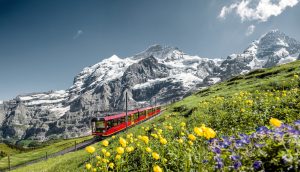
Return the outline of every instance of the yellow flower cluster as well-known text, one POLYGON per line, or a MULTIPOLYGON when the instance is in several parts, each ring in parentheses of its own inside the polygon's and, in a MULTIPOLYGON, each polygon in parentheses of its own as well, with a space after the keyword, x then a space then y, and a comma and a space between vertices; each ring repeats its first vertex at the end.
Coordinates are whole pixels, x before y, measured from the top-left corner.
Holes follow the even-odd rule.
POLYGON ((92 146, 87 146, 85 149, 88 153, 93 154, 95 152, 95 148, 92 146))
POLYGON ((123 147, 125 148, 127 144, 127 142, 124 138, 120 137, 119 140, 119 142, 122 146, 123 147))
POLYGON ((282 124, 283 123, 279 120, 275 118, 271 118, 270 120, 270 124, 276 127, 280 127, 282 124))
POLYGON ((167 140, 164 138, 160 138, 160 143, 164 145, 167 144, 167 140))
POLYGON ((157 152, 153 152, 152 155, 152 157, 156 160, 160 159, 160 157, 158 153, 157 152))
POLYGON ((106 147, 109 145, 109 141, 105 140, 103 142, 102 140, 102 145, 106 147))
POLYGON ((149 142, 149 140, 148 136, 141 136, 141 140, 146 144, 150 143, 149 142))
POLYGON ((210 139, 215 137, 216 136, 216 132, 211 128, 207 127, 204 125, 203 125, 199 128, 200 127, 196 127, 195 126, 194 131, 198 136, 203 136, 207 139, 210 139))
POLYGON ((156 166, 153 166, 153 172, 162 172, 163 171, 158 165, 154 165, 156 166))

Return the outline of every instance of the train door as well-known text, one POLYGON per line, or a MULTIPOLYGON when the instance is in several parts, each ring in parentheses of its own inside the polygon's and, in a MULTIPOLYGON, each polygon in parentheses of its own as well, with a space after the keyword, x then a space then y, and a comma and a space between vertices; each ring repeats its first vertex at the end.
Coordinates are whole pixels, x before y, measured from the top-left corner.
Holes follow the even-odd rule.
POLYGON ((134 114, 132 114, 130 118, 131 122, 131 125, 134 124, 134 114))

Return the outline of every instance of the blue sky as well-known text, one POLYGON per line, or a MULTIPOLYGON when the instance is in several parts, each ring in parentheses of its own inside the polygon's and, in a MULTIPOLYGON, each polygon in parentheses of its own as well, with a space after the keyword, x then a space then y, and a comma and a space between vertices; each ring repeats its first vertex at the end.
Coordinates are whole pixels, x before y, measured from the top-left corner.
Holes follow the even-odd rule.
POLYGON ((271 29, 278 29, 290 36, 300 40, 299 26, 300 6, 297 0, 277 0, 273 1, 263 0, 177 0, 47 0, 0 0, 0 71, 1 75, 0 90, 0 100, 6 100, 21 94, 32 92, 66 89, 71 86, 74 76, 85 67, 96 63, 114 54, 123 57, 130 56, 142 51, 153 44, 176 46, 188 54, 212 58, 224 58, 229 54, 241 52, 247 47, 249 43, 271 29))

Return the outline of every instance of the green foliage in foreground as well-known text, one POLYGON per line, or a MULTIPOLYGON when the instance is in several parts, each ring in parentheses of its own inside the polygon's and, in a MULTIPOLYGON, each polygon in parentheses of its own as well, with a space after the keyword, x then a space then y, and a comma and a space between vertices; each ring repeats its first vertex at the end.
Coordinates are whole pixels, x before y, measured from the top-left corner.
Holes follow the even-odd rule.
MULTIPOLYGON (((7 149, 9 148, 8 146, 4 144, 0 144, 1 148, 5 148, 6 147, 7 148, 2 150, 7 152, 9 152, 5 155, 10 154, 11 164, 11 166, 13 166, 25 163, 29 161, 45 157, 47 152, 48 155, 55 153, 70 147, 74 146, 75 140, 78 144, 79 143, 92 138, 92 136, 87 136, 89 137, 83 137, 74 139, 62 140, 58 142, 55 142, 51 144, 50 145, 35 149, 24 151, 22 151, 14 149, 7 149)), ((8 158, 7 156, 0 159, 0 170, 8 168, 8 158)))
MULTIPOLYGON (((128 130, 127 133, 122 133, 115 138, 109 138, 110 145, 106 147, 99 144, 95 144, 97 158, 92 157, 90 162, 88 153, 81 151, 75 152, 16 170, 17 171, 85 171, 85 165, 88 161, 92 165, 91 169, 97 167, 97 170, 109 170, 109 163, 114 163, 113 170, 126 171, 151 171, 156 164, 165 171, 188 171, 192 170, 201 171, 214 170, 214 163, 209 167, 201 161, 209 157, 212 151, 204 137, 197 136, 195 141, 189 137, 190 134, 197 135, 194 131, 194 127, 201 127, 202 124, 214 129, 217 133, 217 138, 224 136, 234 136, 239 133, 250 134, 258 127, 263 126, 268 126, 271 117, 277 118, 288 124, 300 119, 299 113, 300 109, 300 90, 299 88, 300 60, 286 65, 279 66, 269 69, 263 69, 252 72, 246 75, 242 75, 200 91, 174 104, 168 106, 164 114, 150 121, 128 130), (119 137, 125 138, 128 144, 127 147, 133 147, 135 151, 129 152, 125 152, 119 161, 116 157, 116 148, 120 146, 119 141, 119 137), (155 160, 151 153, 146 152, 147 146, 160 155, 160 159, 155 160), (148 145, 140 136, 149 136, 149 141, 148 145), (104 148, 111 154, 107 156, 100 151, 100 150, 104 148), (167 144, 163 145, 160 138, 167 139, 167 144), (153 134, 160 135, 157 140, 153 134), (186 126, 181 125, 186 122, 186 126), (132 137, 128 133, 133 133, 132 137)), ((294 145, 295 149, 299 149, 298 145, 294 145)), ((247 152, 243 152, 244 156, 248 156, 247 152)), ((299 144, 299 138, 294 142, 299 144)), ((252 162, 242 162, 244 163, 252 164, 252 162)), ((273 156, 279 156, 282 154, 276 154, 273 156)), ((257 161, 263 161, 262 158, 257 161)), ((274 146, 274 144, 266 144, 274 146)), ((254 156, 261 157, 255 154, 254 156)))

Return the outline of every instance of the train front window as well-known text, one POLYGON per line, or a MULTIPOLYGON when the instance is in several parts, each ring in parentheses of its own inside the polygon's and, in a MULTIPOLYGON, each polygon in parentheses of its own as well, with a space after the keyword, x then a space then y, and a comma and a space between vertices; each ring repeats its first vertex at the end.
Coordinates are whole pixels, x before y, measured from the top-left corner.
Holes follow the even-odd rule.
POLYGON ((94 121, 92 121, 92 132, 95 132, 96 130, 96 122, 94 121))
POLYGON ((105 131, 105 121, 96 121, 96 132, 103 132, 104 129, 105 131))

